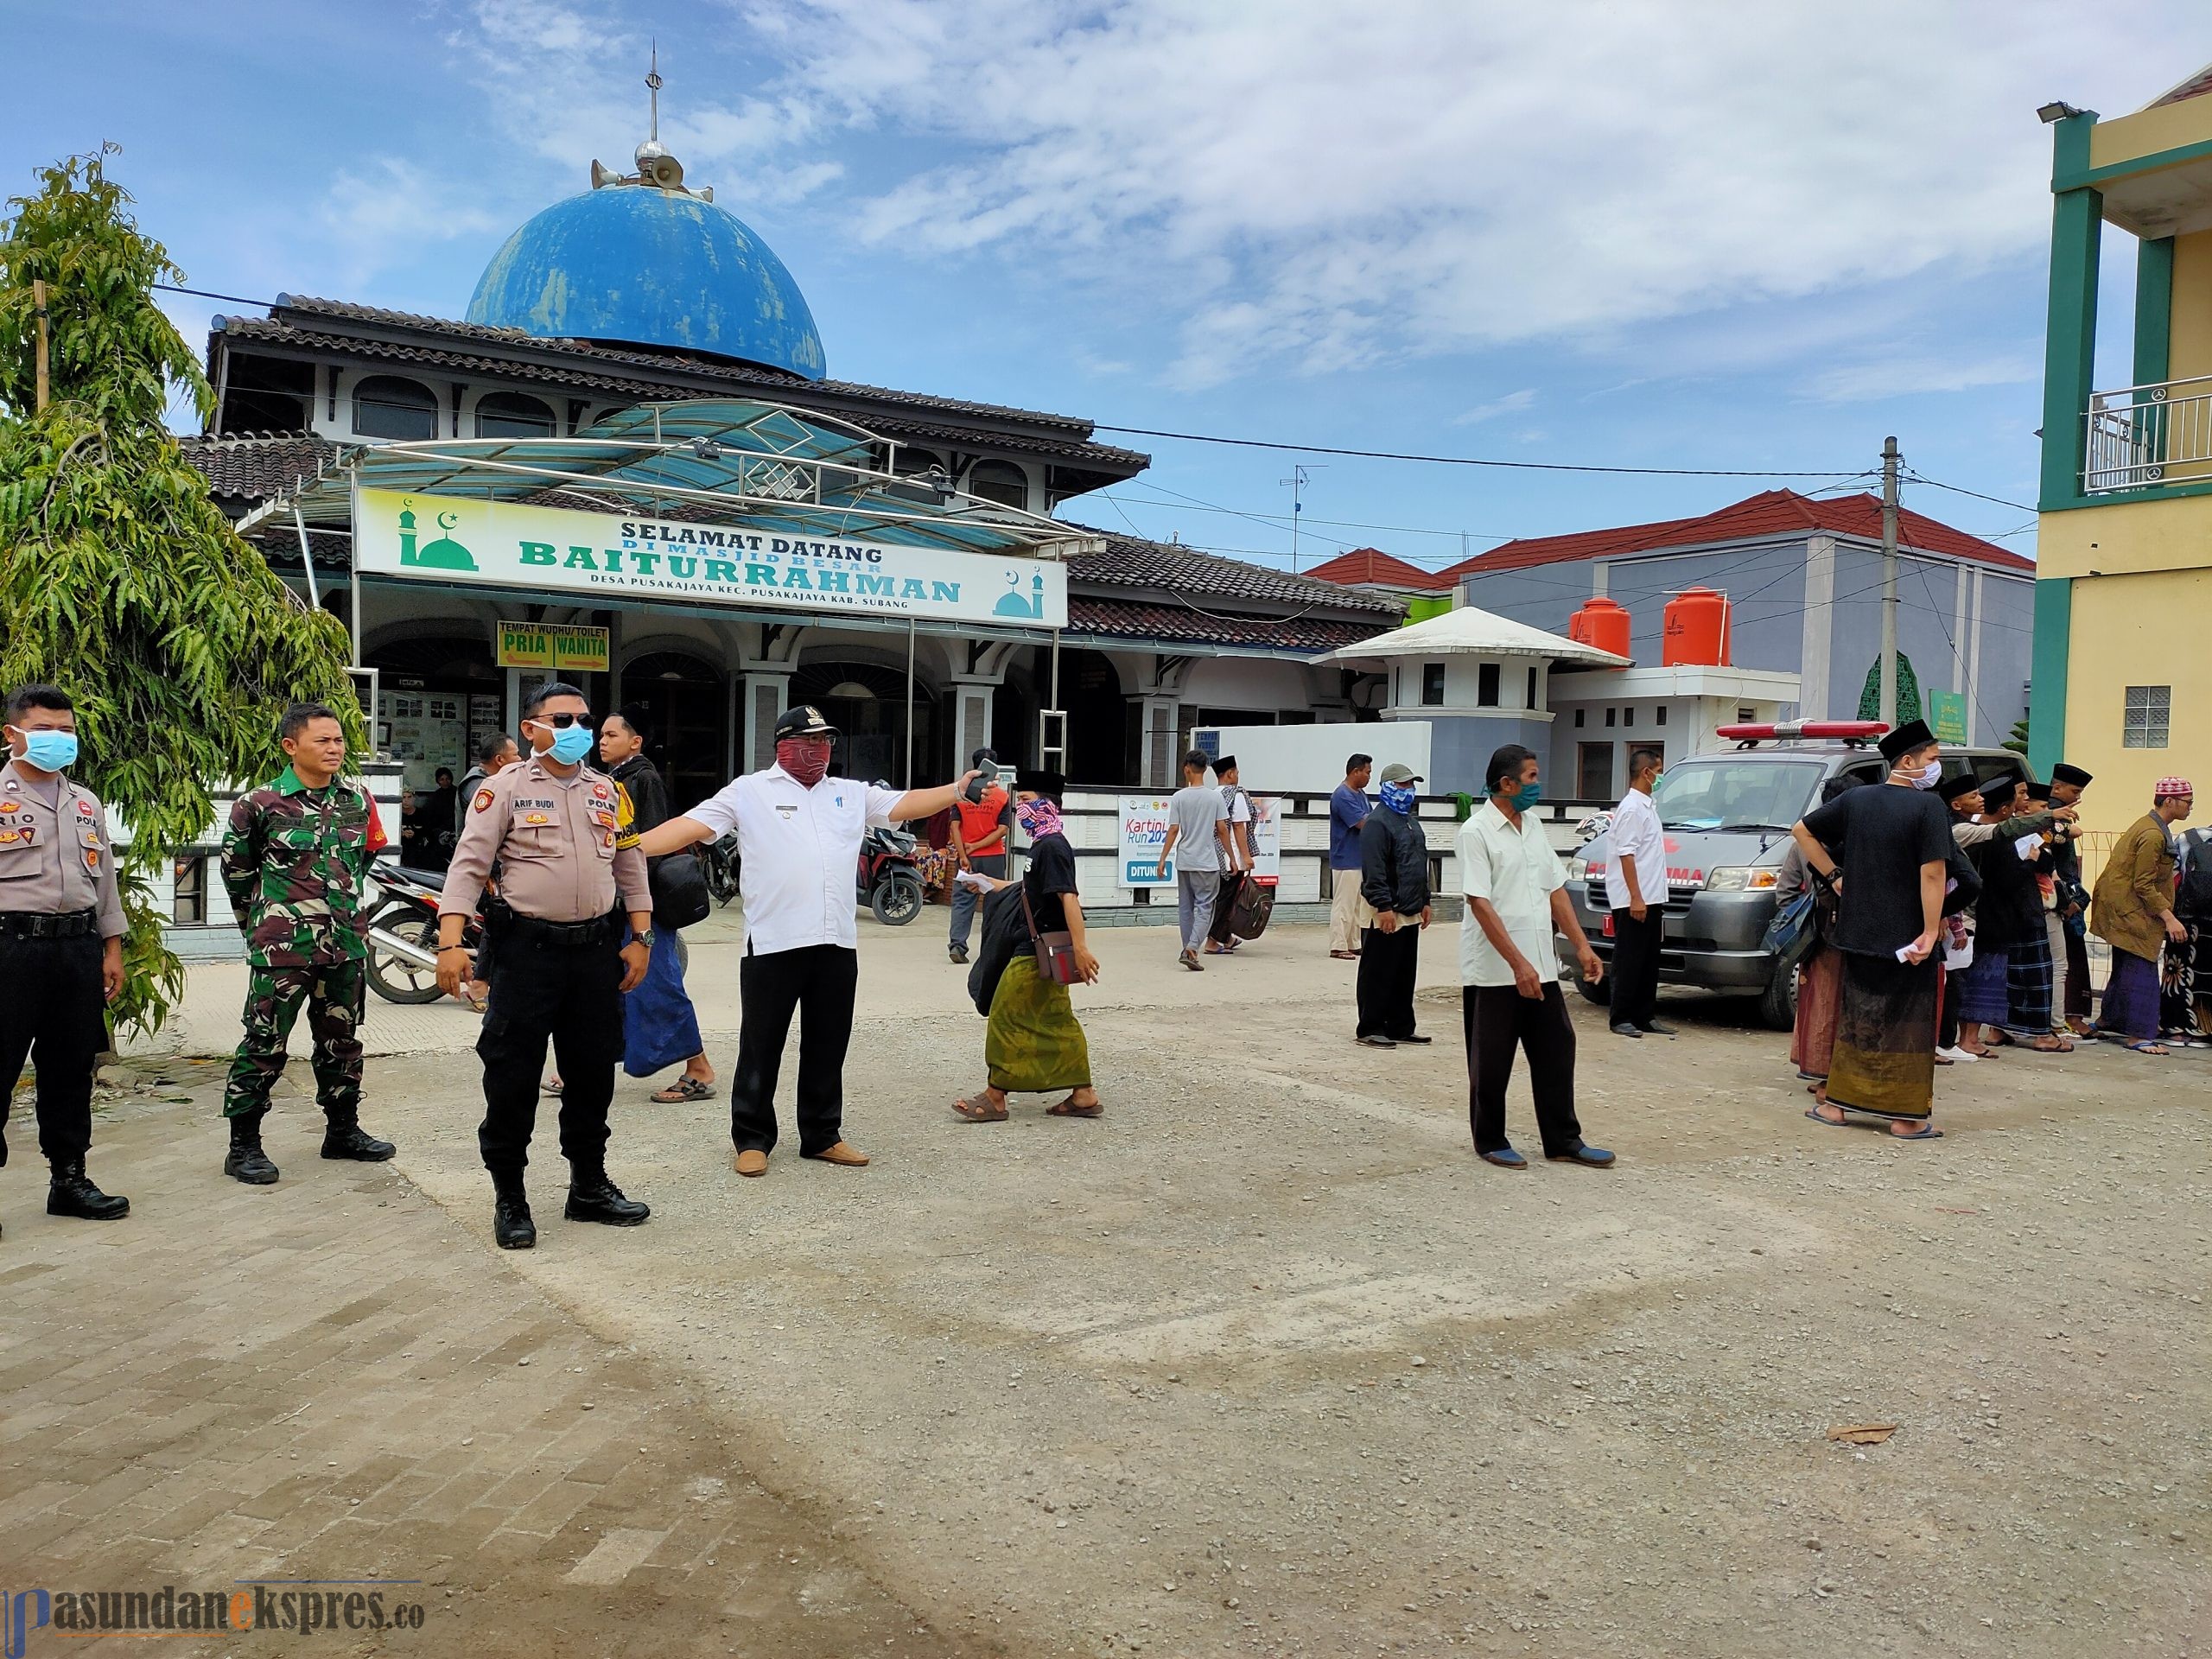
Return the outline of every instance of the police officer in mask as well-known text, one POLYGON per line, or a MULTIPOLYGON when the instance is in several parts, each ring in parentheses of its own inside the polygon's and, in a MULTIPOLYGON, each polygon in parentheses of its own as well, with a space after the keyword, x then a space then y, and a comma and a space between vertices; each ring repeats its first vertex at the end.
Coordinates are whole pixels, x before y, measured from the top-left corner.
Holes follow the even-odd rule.
POLYGON ((108 1046, 105 1007, 123 987, 122 939, 125 926, 104 807, 98 798, 67 776, 79 753, 73 700, 55 686, 33 684, 14 691, 4 709, 8 760, 0 766, 0 1129, 27 1058, 35 1063, 38 1139, 51 1171, 48 1214, 105 1221, 128 1215, 129 1199, 104 1193, 85 1173, 91 1137, 91 1095, 97 1056, 108 1046))
POLYGON ((619 784, 583 764, 594 742, 589 707, 577 687, 555 681, 538 689, 526 707, 521 729, 531 754, 481 783, 469 802, 441 899, 438 983, 448 995, 460 995, 470 973, 469 954, 460 943, 466 919, 477 906, 495 860, 499 867, 499 894, 485 918, 493 950, 488 1006, 479 1045, 487 1111, 479 1131, 480 1148, 495 1189, 494 1239, 501 1249, 531 1249, 537 1238, 523 1179, 549 1039, 563 1082, 559 1116, 561 1150, 571 1166, 565 1219, 626 1226, 643 1224, 650 1208, 625 1196, 606 1174, 607 1119, 623 1039, 622 995, 643 979, 650 954, 652 906, 646 869, 619 784))

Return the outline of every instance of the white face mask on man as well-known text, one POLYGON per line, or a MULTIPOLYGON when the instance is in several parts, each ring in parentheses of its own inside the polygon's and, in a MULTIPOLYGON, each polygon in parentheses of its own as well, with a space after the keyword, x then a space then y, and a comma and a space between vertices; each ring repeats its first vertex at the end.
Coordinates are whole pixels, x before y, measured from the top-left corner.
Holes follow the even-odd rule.
POLYGON ((1925 767, 1911 776, 1910 780, 1912 786, 1918 790, 1926 790, 1933 788, 1942 780, 1942 770, 1941 762, 1939 759, 1930 760, 1925 767))

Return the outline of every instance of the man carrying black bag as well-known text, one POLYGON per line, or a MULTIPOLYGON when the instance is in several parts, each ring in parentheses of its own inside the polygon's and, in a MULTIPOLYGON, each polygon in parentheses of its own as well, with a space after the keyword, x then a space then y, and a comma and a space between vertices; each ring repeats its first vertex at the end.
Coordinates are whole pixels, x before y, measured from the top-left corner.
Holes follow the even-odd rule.
MULTIPOLYGON (((675 925, 657 916, 655 943, 645 981, 625 998, 625 1072, 632 1077, 647 1077, 683 1057, 685 1069, 680 1078, 648 1096, 657 1103, 680 1103, 713 1098, 716 1075, 703 1052, 696 1014, 683 983, 675 925)), ((616 712, 602 721, 598 745, 601 759, 632 802, 634 830, 641 836, 664 823, 671 815, 667 786, 645 753, 646 736, 627 715, 616 712)), ((659 905, 661 882, 655 879, 655 899, 659 905)), ((650 861, 657 868, 668 860, 650 861)))

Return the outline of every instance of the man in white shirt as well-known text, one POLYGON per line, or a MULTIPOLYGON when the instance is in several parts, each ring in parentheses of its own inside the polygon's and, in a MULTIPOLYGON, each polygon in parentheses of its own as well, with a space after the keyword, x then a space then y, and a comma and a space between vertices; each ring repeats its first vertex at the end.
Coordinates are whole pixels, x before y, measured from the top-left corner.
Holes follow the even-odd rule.
POLYGON ((716 794, 645 835, 639 843, 647 856, 658 856, 737 832, 747 942, 741 969, 741 1037, 731 1091, 732 1136, 739 1175, 764 1176, 779 1134, 773 1096, 793 1011, 801 1014, 797 1113, 802 1156, 846 1167, 864 1167, 870 1160, 842 1139, 842 1073, 851 1028, 857 973, 855 897, 857 861, 866 830, 944 812, 976 773, 972 770, 954 785, 900 793, 826 773, 837 730, 814 707, 800 706, 785 711, 774 726, 777 764, 734 780, 716 794))
POLYGON ((1617 1035, 1637 1039, 1648 1033, 1673 1037, 1674 1030, 1656 1020, 1656 1001, 1668 882, 1664 831, 1652 799, 1652 790, 1662 769, 1660 753, 1639 747, 1630 753, 1630 786, 1613 813, 1608 836, 1611 855, 1603 880, 1606 901, 1611 914, 1615 947, 1611 965, 1611 1030, 1617 1035))
POLYGON ((1565 934, 1577 950, 1582 973, 1593 983, 1602 977, 1603 967, 1584 935, 1564 891, 1564 869, 1531 811, 1541 796, 1539 761, 1526 747, 1510 744, 1494 752, 1485 773, 1489 798, 1462 829, 1457 848, 1466 901, 1461 935, 1464 1026, 1471 1084, 1471 1119, 1476 1150, 1484 1160, 1508 1169, 1526 1169, 1528 1160, 1510 1146, 1505 1133, 1505 1101, 1516 1045, 1527 1051, 1535 1110, 1546 1158, 1603 1167, 1614 1162, 1613 1153, 1585 1144, 1573 1105, 1574 1033, 1559 982, 1554 930, 1565 934))

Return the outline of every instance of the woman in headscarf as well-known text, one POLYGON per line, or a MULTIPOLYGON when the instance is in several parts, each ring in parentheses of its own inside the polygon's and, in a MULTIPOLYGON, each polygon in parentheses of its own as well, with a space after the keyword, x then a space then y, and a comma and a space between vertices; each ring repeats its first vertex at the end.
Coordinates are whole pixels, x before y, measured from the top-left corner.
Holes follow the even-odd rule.
MULTIPOLYGON (((1025 771, 1017 779, 1014 819, 1029 842, 1027 871, 1019 883, 1027 913, 1014 901, 1012 914, 993 906, 1014 938, 988 1004, 984 1052, 989 1077, 985 1090, 955 1102, 953 1112, 970 1123, 1004 1121, 1010 1093, 1069 1091, 1047 1111, 1061 1117, 1097 1117, 1104 1109, 1092 1084, 1086 1038, 1075 1015, 1068 988, 1039 970, 1033 942, 1055 931, 1070 935, 1075 973, 1084 984, 1096 982, 1100 964, 1090 949, 1077 891, 1074 853, 1065 834, 1058 803, 1064 785, 1058 773, 1025 771)), ((993 913, 986 912, 984 962, 992 962, 997 937, 993 913)), ((970 874, 961 878, 996 891, 1015 884, 970 874)))

